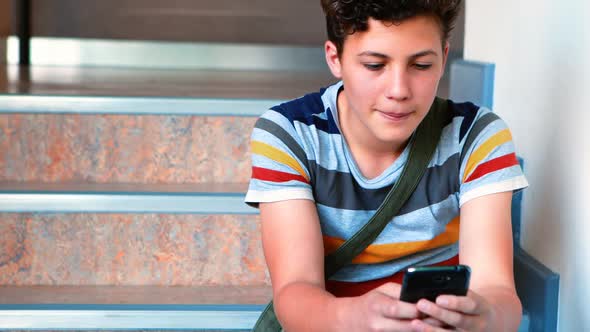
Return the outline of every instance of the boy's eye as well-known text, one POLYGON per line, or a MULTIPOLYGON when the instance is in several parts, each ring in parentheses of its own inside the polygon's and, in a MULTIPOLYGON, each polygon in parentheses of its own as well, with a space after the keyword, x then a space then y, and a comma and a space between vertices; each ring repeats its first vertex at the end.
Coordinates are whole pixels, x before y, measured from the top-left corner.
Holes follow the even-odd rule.
POLYGON ((419 70, 426 70, 432 67, 432 64, 414 64, 415 68, 419 70))
POLYGON ((384 65, 383 64, 375 63, 367 63, 363 64, 365 68, 366 68, 372 71, 376 71, 382 68, 383 68, 384 65))

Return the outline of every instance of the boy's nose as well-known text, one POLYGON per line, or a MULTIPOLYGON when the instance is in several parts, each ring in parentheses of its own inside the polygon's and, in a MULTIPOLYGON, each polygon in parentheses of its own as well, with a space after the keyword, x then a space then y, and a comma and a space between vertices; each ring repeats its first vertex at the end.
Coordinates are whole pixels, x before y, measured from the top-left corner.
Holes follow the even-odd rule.
POLYGON ((390 75, 386 91, 386 98, 391 99, 402 101, 403 100, 409 99, 411 95, 411 91, 409 83, 409 78, 407 73, 403 70, 396 69, 392 71, 391 75, 390 75))

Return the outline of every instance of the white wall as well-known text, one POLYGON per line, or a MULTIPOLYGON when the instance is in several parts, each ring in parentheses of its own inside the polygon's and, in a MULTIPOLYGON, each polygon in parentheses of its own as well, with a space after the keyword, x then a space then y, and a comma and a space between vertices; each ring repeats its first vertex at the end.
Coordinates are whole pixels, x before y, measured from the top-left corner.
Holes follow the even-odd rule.
POLYGON ((590 0, 466 0, 465 59, 496 62, 494 109, 511 127, 518 152, 525 160, 525 171, 531 185, 524 193, 522 245, 529 253, 560 274, 559 331, 590 331, 590 312, 585 304, 590 298, 590 169, 590 49, 590 0))

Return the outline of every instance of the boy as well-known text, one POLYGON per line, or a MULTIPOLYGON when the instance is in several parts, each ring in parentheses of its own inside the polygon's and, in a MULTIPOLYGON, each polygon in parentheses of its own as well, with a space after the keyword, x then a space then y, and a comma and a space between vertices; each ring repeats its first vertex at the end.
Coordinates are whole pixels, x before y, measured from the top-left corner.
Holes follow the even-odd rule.
POLYGON ((433 104, 439 81, 443 74, 449 50, 448 37, 460 7, 460 0, 321 0, 327 23, 329 40, 325 44, 326 60, 331 71, 341 82, 320 91, 272 108, 259 119, 251 136, 253 172, 245 202, 260 207, 263 246, 272 281, 275 311, 283 328, 288 331, 515 331, 518 327, 522 309, 514 288, 510 210, 512 192, 528 185, 517 162, 510 134, 504 122, 487 110, 469 103, 459 104, 449 102, 453 116, 444 128, 433 157, 415 192, 374 242, 349 265, 341 269, 329 281, 324 278, 324 255, 332 252, 369 220, 399 176, 408 156, 410 138, 433 104), (472 275, 469 293, 465 296, 439 296, 434 303, 423 299, 415 304, 399 301, 401 271, 412 265, 459 264, 471 266, 472 275), (465 142, 472 131, 477 131, 471 142, 465 142))

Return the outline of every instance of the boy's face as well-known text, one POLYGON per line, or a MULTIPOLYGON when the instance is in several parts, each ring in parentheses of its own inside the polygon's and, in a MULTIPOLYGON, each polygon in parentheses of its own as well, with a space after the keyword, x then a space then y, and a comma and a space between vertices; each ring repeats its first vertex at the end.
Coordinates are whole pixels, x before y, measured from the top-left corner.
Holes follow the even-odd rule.
POLYGON ((326 57, 332 73, 344 82, 344 91, 338 97, 339 115, 342 123, 346 123, 352 139, 375 148, 397 147, 405 143, 426 115, 435 97, 439 81, 442 76, 449 46, 442 47, 440 26, 433 17, 419 16, 402 21, 397 25, 369 19, 368 30, 347 36, 340 58, 333 42, 326 42, 326 57))

